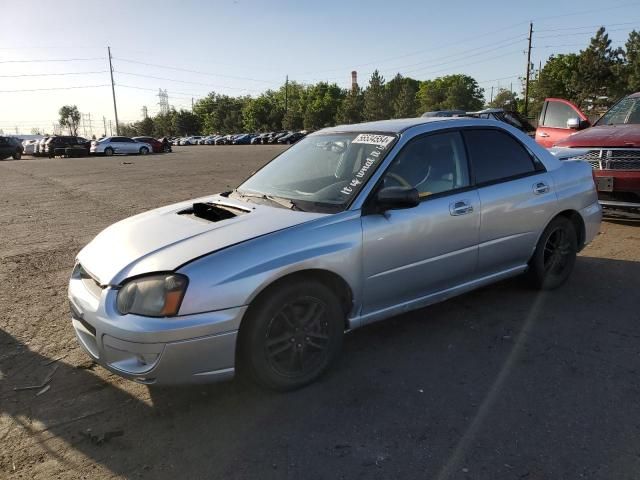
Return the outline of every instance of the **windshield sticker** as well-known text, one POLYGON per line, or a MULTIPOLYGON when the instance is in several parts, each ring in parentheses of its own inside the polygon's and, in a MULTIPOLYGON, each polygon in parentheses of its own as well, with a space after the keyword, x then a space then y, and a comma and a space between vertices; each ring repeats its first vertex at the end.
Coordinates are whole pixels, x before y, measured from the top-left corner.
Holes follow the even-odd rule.
POLYGON ((352 143, 371 144, 383 147, 385 147, 392 142, 396 138, 393 136, 382 135, 374 134, 359 134, 353 141, 352 143))
POLYGON ((368 170, 380 159, 380 153, 385 150, 388 144, 396 138, 382 135, 375 135, 363 134, 365 135, 360 135, 351 143, 356 143, 356 140, 361 137, 377 137, 391 140, 387 141, 384 144, 365 139, 370 141, 361 141, 358 143, 376 144, 376 149, 370 152, 361 168, 356 173, 353 179, 339 191, 345 195, 351 195, 357 187, 363 183, 363 179, 367 174, 368 170))

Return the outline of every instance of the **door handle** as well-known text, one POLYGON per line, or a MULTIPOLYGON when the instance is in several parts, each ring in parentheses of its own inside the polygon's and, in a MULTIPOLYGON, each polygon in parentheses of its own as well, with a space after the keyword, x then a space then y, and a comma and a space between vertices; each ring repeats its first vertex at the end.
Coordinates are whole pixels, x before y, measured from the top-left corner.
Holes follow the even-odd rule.
POLYGON ((459 201, 455 201, 450 204, 450 214, 453 216, 459 216, 471 213, 473 212, 473 207, 468 200, 463 200, 459 201))
POLYGON ((538 135, 539 137, 544 138, 548 138, 550 135, 544 132, 539 132, 538 135))
POLYGON ((538 195, 540 195, 546 193, 550 191, 550 189, 549 185, 543 182, 538 182, 533 185, 533 192, 538 195))

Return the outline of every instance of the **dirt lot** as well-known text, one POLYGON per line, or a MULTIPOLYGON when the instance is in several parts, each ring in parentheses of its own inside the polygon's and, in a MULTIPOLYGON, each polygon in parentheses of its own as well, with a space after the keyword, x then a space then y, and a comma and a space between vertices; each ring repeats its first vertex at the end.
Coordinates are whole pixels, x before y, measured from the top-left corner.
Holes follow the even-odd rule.
POLYGON ((121 379, 92 364, 76 344, 69 319, 65 289, 75 253, 106 225, 146 209, 226 189, 274 155, 281 147, 199 147, 184 147, 166 156, 6 161, 0 163, 0 478, 260 478, 301 478, 558 479, 562 478, 633 479, 640 478, 640 223, 604 222, 598 239, 581 254, 570 282, 558 291, 543 294, 527 289, 518 278, 350 333, 336 366, 316 384, 291 394, 273 394, 238 382, 178 389, 151 389, 121 379), (38 384, 53 372, 49 390, 36 397, 38 390, 14 391, 14 387, 38 384))

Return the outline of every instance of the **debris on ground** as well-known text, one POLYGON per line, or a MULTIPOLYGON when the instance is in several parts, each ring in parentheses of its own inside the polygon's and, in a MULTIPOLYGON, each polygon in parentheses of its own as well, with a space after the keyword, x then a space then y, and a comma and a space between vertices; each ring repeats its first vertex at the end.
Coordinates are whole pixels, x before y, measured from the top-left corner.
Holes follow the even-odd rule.
POLYGON ((124 430, 119 430, 107 431, 99 434, 93 433, 91 429, 78 432, 92 443, 96 445, 101 445, 107 442, 113 438, 119 437, 124 435, 124 430))
POLYGON ((34 390, 38 390, 42 389, 48 385, 51 381, 53 377, 59 366, 57 364, 39 385, 34 385, 18 387, 14 387, 14 391, 34 390))
POLYGON ((44 366, 48 366, 66 357, 67 357, 68 354, 64 354, 56 357, 47 361, 44 361, 43 364, 44 366))
POLYGON ((47 385, 36 393, 36 397, 37 397, 47 392, 51 387, 51 385, 49 384, 47 385))

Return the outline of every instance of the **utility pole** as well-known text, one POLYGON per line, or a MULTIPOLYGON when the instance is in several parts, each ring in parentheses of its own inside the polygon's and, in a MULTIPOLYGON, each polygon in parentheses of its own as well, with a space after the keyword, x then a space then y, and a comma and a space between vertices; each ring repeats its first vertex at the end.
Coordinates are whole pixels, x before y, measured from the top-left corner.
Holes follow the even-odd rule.
POLYGON ((108 54, 110 73, 111 82, 113 99, 114 111, 116 126, 116 135, 119 135, 119 126, 117 110, 115 91, 113 75, 112 58, 109 45, 108 48, 108 54))
POLYGON ((106 138, 107 130, 106 118, 104 115, 103 118, 103 136, 105 136, 106 138))
POLYGON ((533 29, 533 25, 531 22, 530 25, 528 40, 527 62, 526 75, 525 91, 524 108, 524 115, 526 118, 528 114, 529 92, 529 86, 531 66, 531 46, 533 29))
POLYGON ((286 76, 285 87, 285 116, 288 110, 288 75, 286 76))
POLYGON ((490 103, 492 103, 493 99, 494 87, 493 85, 491 88, 490 103))
POLYGON ((191 101, 191 110, 193 114, 194 106, 194 99, 192 96, 191 101))

